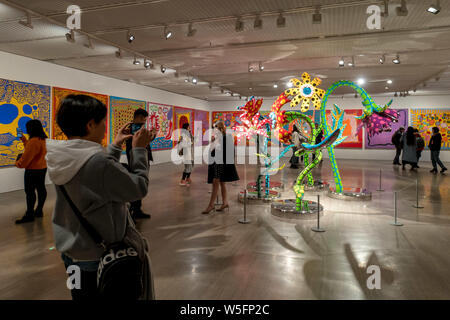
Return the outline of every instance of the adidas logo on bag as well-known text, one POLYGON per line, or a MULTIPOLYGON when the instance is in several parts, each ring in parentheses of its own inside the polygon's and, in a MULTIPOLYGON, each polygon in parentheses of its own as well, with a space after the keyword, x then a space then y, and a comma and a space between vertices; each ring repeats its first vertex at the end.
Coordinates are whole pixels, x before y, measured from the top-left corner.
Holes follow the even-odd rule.
POLYGON ((113 249, 110 249, 108 254, 103 255, 98 268, 97 279, 97 283, 98 283, 100 279, 104 269, 111 263, 120 259, 122 259, 128 257, 136 257, 139 255, 138 254, 134 248, 130 247, 126 249, 117 250, 115 253, 113 249))

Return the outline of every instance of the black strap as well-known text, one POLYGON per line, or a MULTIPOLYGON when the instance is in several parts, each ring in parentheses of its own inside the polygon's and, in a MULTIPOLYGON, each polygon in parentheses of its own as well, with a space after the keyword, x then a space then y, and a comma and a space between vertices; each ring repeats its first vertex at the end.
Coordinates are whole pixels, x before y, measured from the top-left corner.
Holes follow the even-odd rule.
POLYGON ((82 215, 81 213, 72 200, 69 196, 64 186, 60 185, 58 186, 69 204, 71 208, 77 217, 79 219, 80 223, 87 232, 90 235, 94 242, 100 246, 105 247, 105 243, 102 237, 101 236, 82 215))

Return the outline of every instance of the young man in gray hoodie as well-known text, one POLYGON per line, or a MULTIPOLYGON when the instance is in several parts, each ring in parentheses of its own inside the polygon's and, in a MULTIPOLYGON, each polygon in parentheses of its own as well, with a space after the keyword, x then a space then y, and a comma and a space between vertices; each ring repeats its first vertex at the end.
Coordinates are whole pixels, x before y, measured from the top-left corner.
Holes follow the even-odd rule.
MULTIPOLYGON (((64 185, 69 196, 87 220, 108 244, 123 240, 128 220, 128 212, 127 203, 141 199, 147 194, 149 181, 147 152, 145 148, 153 138, 151 132, 143 128, 132 137, 126 125, 121 129, 114 142, 105 149, 101 144, 105 136, 107 108, 101 101, 85 95, 69 95, 63 101, 58 111, 56 122, 69 139, 68 141, 47 140, 47 157, 49 177, 55 185, 64 185), (119 163, 123 142, 128 139, 132 139, 130 173, 119 163)), ((73 299, 98 299, 96 278, 99 261, 103 252, 82 226, 58 187, 55 188, 57 196, 53 214, 53 227, 56 249, 61 253, 65 266, 76 265, 81 269, 81 289, 71 289, 73 299)))

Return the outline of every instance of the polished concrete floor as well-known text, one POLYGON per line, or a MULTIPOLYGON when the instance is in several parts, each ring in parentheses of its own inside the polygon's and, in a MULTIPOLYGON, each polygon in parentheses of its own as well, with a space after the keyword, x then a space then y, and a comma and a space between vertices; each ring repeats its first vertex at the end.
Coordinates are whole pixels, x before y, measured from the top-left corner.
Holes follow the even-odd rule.
MULTIPOLYGON (((245 225, 237 223, 243 214, 243 205, 237 202, 238 191, 244 187, 244 166, 238 166, 241 182, 228 184, 230 204, 229 212, 201 215, 208 202, 210 186, 206 184, 206 166, 197 166, 192 176, 193 184, 190 188, 178 186, 182 168, 170 164, 154 165, 151 170, 151 186, 148 196, 144 200, 144 209, 152 214, 152 219, 139 222, 138 226, 150 242, 157 299, 450 299, 450 176, 429 174, 430 164, 424 162, 419 172, 404 171, 386 161, 370 161, 340 160, 339 164, 345 187, 366 187, 374 193, 370 202, 348 202, 331 199, 322 194, 321 202, 326 208, 320 224, 327 232, 315 233, 310 230, 316 220, 288 222, 272 218, 269 204, 247 206, 250 223, 245 225), (381 268, 381 290, 368 290, 366 283, 369 274, 365 271, 370 264, 381 268), (398 204, 399 220, 405 225, 400 227, 389 225, 393 220, 393 191, 398 191, 398 204), (421 209, 415 209, 416 179, 418 177, 421 209), (384 192, 377 192, 380 168, 383 176, 382 185, 384 192)), ((58 253, 52 248, 51 213, 55 197, 53 186, 48 186, 49 195, 45 208, 46 217, 30 224, 15 226, 13 220, 23 214, 25 207, 23 190, 0 195, 0 299, 70 299, 70 294, 65 285, 66 274, 58 253)), ((271 179, 281 181, 289 187, 299 171, 286 168, 271 179)), ((326 159, 320 168, 315 169, 314 176, 331 181, 332 177, 329 165, 326 159)), ((247 166, 246 173, 248 180, 255 176, 255 167, 247 166)), ((283 196, 288 198, 294 194, 287 186, 283 196)), ((316 199, 315 194, 307 194, 306 199, 316 199)))

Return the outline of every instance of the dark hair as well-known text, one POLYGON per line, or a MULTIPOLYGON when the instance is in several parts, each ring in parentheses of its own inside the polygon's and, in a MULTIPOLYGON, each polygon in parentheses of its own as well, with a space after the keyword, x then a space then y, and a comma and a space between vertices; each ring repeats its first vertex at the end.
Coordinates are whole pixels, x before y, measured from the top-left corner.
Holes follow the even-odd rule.
POLYGON ((135 119, 139 116, 149 117, 148 116, 148 112, 145 110, 141 108, 137 109, 134 113, 134 119, 135 119))
POLYGON ((433 127, 432 129, 434 133, 439 133, 439 131, 440 131, 438 127, 433 127))
POLYGON ((406 132, 406 139, 407 145, 409 145, 410 146, 415 144, 416 138, 414 134, 414 130, 413 127, 409 126, 406 132))
POLYGON ((187 130, 188 126, 189 128, 189 123, 187 122, 182 125, 182 129, 187 130))
POLYGON ((414 133, 419 133, 419 130, 416 128, 414 128, 414 133))
POLYGON ((40 120, 35 119, 33 120, 29 120, 26 124, 26 128, 27 132, 29 135, 30 139, 36 137, 40 138, 41 139, 46 139, 48 138, 46 134, 43 129, 42 124, 40 120))
POLYGON ((87 130, 86 126, 89 121, 94 119, 95 123, 100 123, 107 115, 107 107, 100 101, 92 97, 85 95, 78 95, 70 94, 62 102, 58 111, 56 122, 63 132, 68 137, 78 136, 82 137, 87 135, 87 130))

